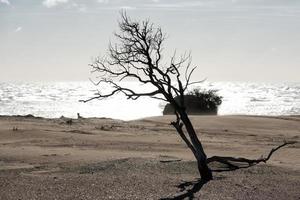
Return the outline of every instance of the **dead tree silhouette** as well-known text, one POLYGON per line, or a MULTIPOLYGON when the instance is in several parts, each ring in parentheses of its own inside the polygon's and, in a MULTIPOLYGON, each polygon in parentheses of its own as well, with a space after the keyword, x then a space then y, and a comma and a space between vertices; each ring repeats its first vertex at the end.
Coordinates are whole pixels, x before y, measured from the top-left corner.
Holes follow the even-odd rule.
MULTIPOLYGON (((163 46, 166 36, 160 27, 155 27, 149 20, 139 21, 135 21, 128 17, 126 13, 122 12, 119 24, 119 32, 114 34, 118 43, 109 45, 108 52, 106 56, 96 58, 91 65, 93 72, 97 73, 97 81, 94 83, 106 91, 110 89, 108 93, 97 92, 94 97, 82 102, 87 102, 96 99, 102 99, 107 98, 119 93, 123 94, 129 99, 135 100, 141 97, 149 97, 161 100, 171 104, 175 112, 176 120, 170 123, 177 131, 179 135, 193 154, 197 162, 198 170, 201 177, 201 181, 206 182, 212 179, 212 172, 208 165, 208 160, 206 154, 186 111, 185 102, 185 94, 190 86, 201 81, 192 81, 191 77, 196 68, 191 66, 191 58, 190 54, 183 55, 178 58, 172 56, 168 65, 162 64, 162 56, 163 46), (133 80, 138 82, 143 86, 143 91, 137 90, 121 83, 129 80, 133 80), (148 86, 153 89, 147 91, 148 86), (179 99, 175 101, 175 96, 179 99)), ((211 159, 225 160, 217 156, 211 159)))
POLYGON ((191 77, 196 67, 191 67, 191 58, 190 54, 183 55, 177 60, 175 55, 170 59, 170 64, 166 66, 161 63, 162 59, 163 44, 166 38, 160 27, 155 27, 149 20, 139 21, 132 20, 122 11, 119 25, 119 33, 114 34, 119 43, 113 45, 109 45, 108 55, 100 58, 96 58, 94 62, 90 65, 93 72, 97 72, 98 78, 95 84, 104 88, 110 88, 111 92, 105 93, 97 92, 94 97, 84 101, 85 102, 95 99, 101 99, 113 96, 118 93, 122 93, 129 99, 135 100, 141 97, 145 96, 165 101, 171 104, 174 108, 177 120, 171 123, 176 129, 183 140, 191 150, 197 160, 199 172, 202 179, 208 181, 212 179, 212 173, 207 164, 207 157, 200 141, 186 112, 184 101, 184 95, 190 86, 200 81, 192 82, 191 77), (140 92, 134 89, 122 85, 122 82, 129 80, 138 81, 146 90, 150 84, 153 90, 140 92), (180 97, 178 102, 175 99, 176 95, 180 97), (184 126, 186 132, 182 131, 184 126))

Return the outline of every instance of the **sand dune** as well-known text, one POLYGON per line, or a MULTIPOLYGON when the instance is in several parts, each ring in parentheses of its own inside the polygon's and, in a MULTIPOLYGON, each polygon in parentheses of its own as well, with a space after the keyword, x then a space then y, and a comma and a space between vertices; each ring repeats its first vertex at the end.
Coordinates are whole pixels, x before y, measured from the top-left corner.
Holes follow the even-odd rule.
MULTIPOLYGON (((154 117, 131 121, 124 121, 102 118, 74 119, 70 120, 65 118, 55 119, 38 118, 30 116, 25 117, 17 116, 0 116, 0 199, 128 199, 157 199, 185 193, 175 186, 183 182, 187 183, 195 180, 198 176, 192 154, 169 124, 175 118, 171 116, 154 117)), ((298 143, 285 147, 275 153, 267 165, 263 164, 253 167, 227 172, 215 173, 215 179, 207 184, 199 191, 194 194, 195 198, 218 199, 298 199, 300 195, 299 189, 300 183, 300 116, 271 117, 265 116, 192 116, 192 121, 203 143, 208 156, 227 156, 257 158, 284 141, 297 141, 298 143)), ((212 164, 212 168, 220 168, 220 166, 212 164)), ((189 187, 194 185, 190 182, 189 187)))

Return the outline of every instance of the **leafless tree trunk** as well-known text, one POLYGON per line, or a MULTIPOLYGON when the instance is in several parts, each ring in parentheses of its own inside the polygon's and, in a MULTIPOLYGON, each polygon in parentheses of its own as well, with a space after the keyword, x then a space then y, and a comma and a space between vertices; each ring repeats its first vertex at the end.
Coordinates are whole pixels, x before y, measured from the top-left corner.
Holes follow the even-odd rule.
POLYGON ((176 129, 179 134, 183 140, 193 153, 196 160, 197 160, 198 170, 202 179, 206 181, 208 181, 212 179, 212 173, 207 164, 207 157, 205 153, 202 145, 200 141, 197 136, 197 135, 189 118, 185 111, 181 111, 181 112, 176 113, 177 117, 177 120, 171 123, 176 129), (183 125, 185 127, 189 140, 187 137, 184 133, 183 129, 183 125))

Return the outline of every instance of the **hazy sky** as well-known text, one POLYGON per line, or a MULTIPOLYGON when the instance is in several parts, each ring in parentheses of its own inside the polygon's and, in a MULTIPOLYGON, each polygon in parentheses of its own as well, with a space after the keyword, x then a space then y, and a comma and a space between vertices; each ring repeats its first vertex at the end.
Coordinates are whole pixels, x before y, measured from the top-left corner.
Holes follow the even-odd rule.
POLYGON ((68 80, 88 80, 90 71, 88 65, 93 57, 105 53, 113 32, 117 29, 117 22, 120 10, 125 9, 132 18, 148 18, 162 27, 169 37, 165 45, 165 59, 177 48, 177 52, 191 51, 194 65, 199 66, 194 78, 207 78, 211 81, 300 81, 300 0, 0 0, 0 81, 31 81, 68 80))

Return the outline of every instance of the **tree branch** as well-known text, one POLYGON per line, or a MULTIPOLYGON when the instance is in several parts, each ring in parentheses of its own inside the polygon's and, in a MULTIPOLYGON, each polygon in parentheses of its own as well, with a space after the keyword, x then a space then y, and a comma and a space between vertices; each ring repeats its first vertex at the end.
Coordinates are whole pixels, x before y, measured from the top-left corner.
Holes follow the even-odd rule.
POLYGON ((275 148, 272 148, 266 157, 262 157, 258 159, 237 158, 233 157, 230 157, 214 156, 206 159, 208 163, 216 161, 219 162, 223 163, 228 164, 228 163, 232 165, 233 164, 229 162, 235 162, 246 163, 250 166, 255 165, 262 162, 266 163, 276 151, 285 146, 297 143, 296 141, 289 141, 291 142, 284 141, 284 143, 280 145, 275 148))

